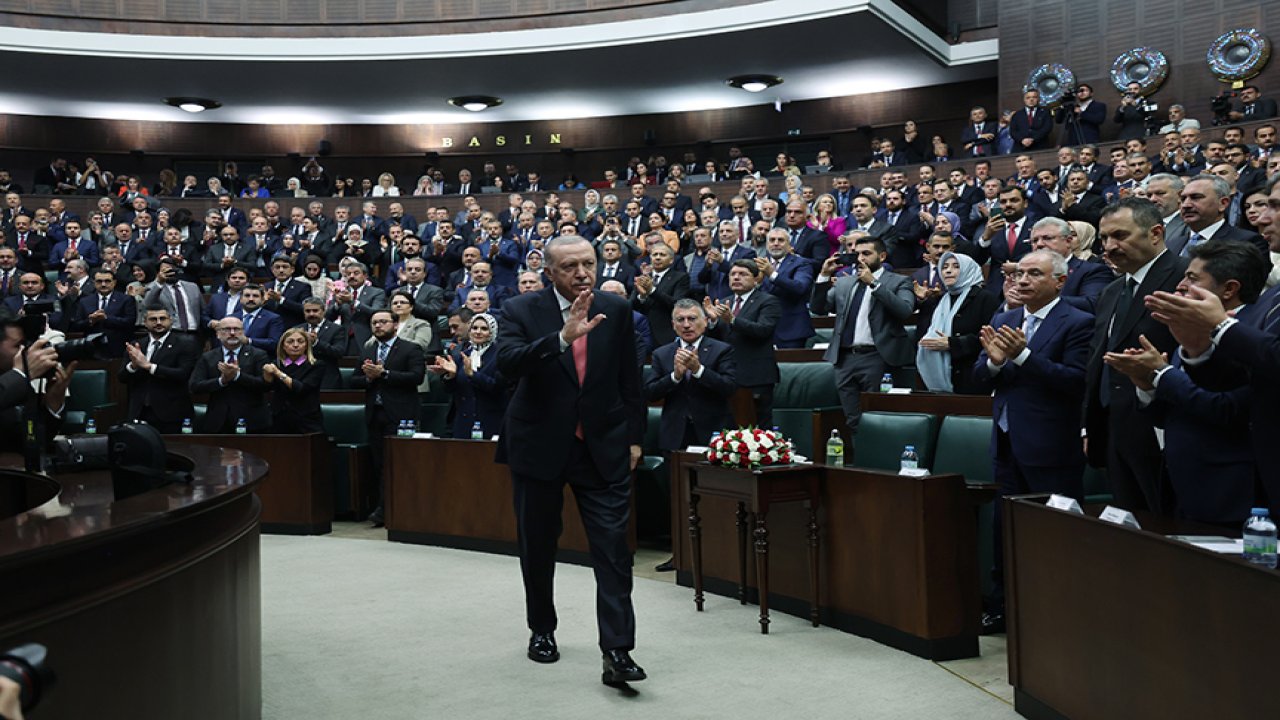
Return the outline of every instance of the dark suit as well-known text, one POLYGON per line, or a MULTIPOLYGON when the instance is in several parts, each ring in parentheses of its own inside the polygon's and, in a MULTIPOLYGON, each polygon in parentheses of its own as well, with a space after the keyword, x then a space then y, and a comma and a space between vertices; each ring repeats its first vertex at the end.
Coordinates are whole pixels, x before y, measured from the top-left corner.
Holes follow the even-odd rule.
POLYGON ((1061 300, 1074 307, 1093 315, 1097 299, 1102 292, 1116 277, 1108 265, 1100 263, 1089 262, 1073 257, 1068 260, 1068 277, 1060 293, 1061 300))
POLYGON ((791 253, 774 263, 777 270, 777 278, 764 278, 760 287, 778 299, 781 305, 781 315, 777 324, 774 337, 775 345, 780 348, 803 348, 807 339, 815 335, 808 307, 808 301, 811 293, 815 271, 814 266, 803 257, 791 253))
POLYGON ((828 236, 825 232, 812 227, 804 226, 797 232, 792 232, 792 229, 783 224, 776 225, 785 229, 793 235, 791 243, 796 256, 812 261, 814 271, 831 253, 830 242, 828 236))
MULTIPOLYGON (((728 343, 733 347, 736 366, 736 378, 738 385, 751 391, 755 408, 757 427, 772 427, 772 402, 774 386, 780 377, 773 344, 773 340, 782 312, 782 302, 757 286, 741 306, 732 322, 718 321, 706 332, 714 338, 728 343)), ((723 301, 732 306, 737 296, 731 292, 723 301)))
POLYGON ((585 378, 580 382, 573 348, 560 349, 563 320, 557 290, 549 288, 513 298, 504 309, 504 328, 497 338, 499 371, 517 383, 498 445, 497 461, 511 466, 529 628, 535 633, 554 632, 557 622, 552 594, 557 540, 560 534, 564 483, 569 482, 574 491, 592 549, 591 558, 597 581, 597 616, 601 649, 631 649, 634 645, 635 619, 631 601, 631 555, 627 542, 630 495, 629 446, 643 444, 645 416, 639 368, 634 361, 634 334, 631 311, 623 298, 596 292, 588 316, 604 313, 607 319, 586 336, 585 378), (582 428, 582 440, 574 439, 578 427, 582 428))
POLYGON ((459 372, 452 378, 445 380, 445 384, 453 393, 453 438, 469 439, 475 423, 479 421, 483 438, 487 439, 501 433, 503 417, 507 408, 509 397, 509 385, 497 368, 497 350, 493 344, 482 353, 480 368, 468 377, 463 369, 463 353, 458 347, 449 352, 459 372))
POLYGON ((1010 119, 1009 128, 1010 134, 1014 142, 1014 153, 1027 152, 1046 148, 1049 144, 1048 139, 1053 125, 1053 121, 1048 110, 1038 107, 1033 110, 1033 117, 1029 118, 1027 108, 1023 107, 1013 113, 1010 119), (1023 146, 1022 141, 1027 138, 1032 139, 1033 143, 1029 146, 1023 146))
POLYGON ((985 289, 997 295, 1002 294, 1002 277, 1000 273, 1001 266, 1006 262, 1016 262, 1033 250, 1030 239, 1034 219, 1024 215, 1022 219, 1014 247, 1010 250, 1007 239, 1008 225, 1004 230, 993 235, 988 246, 984 248, 975 238, 972 255, 979 264, 991 263, 985 289))
POLYGON ((96 322, 91 322, 88 317, 99 309, 101 295, 96 292, 80 297, 77 305, 75 317, 71 319, 70 328, 74 331, 86 333, 103 332, 107 338, 107 351, 112 358, 124 357, 125 342, 133 338, 137 325, 137 303, 135 298, 120 291, 114 291, 107 298, 104 309, 105 318, 96 322))
POLYGON ((737 387, 735 376, 736 367, 732 346, 704 335, 698 345, 698 358, 703 367, 700 377, 687 376, 678 382, 672 378, 676 350, 684 344, 681 340, 656 348, 652 358, 652 373, 645 381, 645 398, 651 402, 662 400, 662 419, 659 434, 659 448, 665 451, 678 451, 690 445, 707 445, 713 433, 734 426, 729 401, 737 387))
POLYGON ((319 393, 326 370, 323 363, 305 362, 299 365, 275 364, 291 378, 293 385, 287 386, 281 380, 273 380, 270 386, 274 388, 271 396, 272 432, 279 434, 304 434, 324 431, 319 393))
MULTIPOLYGON (((82 236, 77 242, 76 250, 81 259, 85 260, 91 270, 100 260, 97 244, 87 237, 82 236)), ((64 256, 69 246, 69 241, 65 239, 53 246, 50 253, 49 262, 50 269, 64 271, 66 266, 64 256)))
MULTIPOLYGON (((1268 257, 1268 244, 1258 233, 1229 225, 1224 222, 1212 236, 1203 239, 1201 243, 1211 241, 1236 241, 1251 244, 1263 251, 1264 257, 1268 257)), ((1195 232, 1188 228, 1186 234, 1181 234, 1171 243, 1167 241, 1166 245, 1170 251, 1183 257, 1189 257, 1190 236, 1195 232)))
POLYGON ((1163 492, 1161 480, 1161 455, 1150 418, 1139 413, 1133 384, 1123 374, 1106 368, 1102 359, 1105 352, 1141 347, 1137 336, 1143 335, 1162 352, 1172 353, 1177 345, 1167 327, 1152 318, 1143 303, 1143 298, 1157 290, 1173 292, 1185 273, 1187 261, 1166 250, 1154 262, 1136 291, 1123 318, 1116 320, 1117 306, 1125 292, 1127 276, 1116 279, 1101 293, 1096 305, 1094 340, 1088 367, 1088 383, 1084 407, 1084 424, 1089 440, 1089 462, 1096 466, 1106 466, 1116 504, 1126 509, 1164 511, 1171 508, 1171 493, 1163 492))
POLYGON ((282 335, 286 326, 283 320, 279 315, 263 308, 259 308, 253 315, 252 321, 247 321, 247 314, 242 306, 235 316, 241 318, 245 325, 244 336, 255 347, 265 352, 270 358, 275 356, 279 339, 282 335))
POLYGON ((815 282, 811 299, 811 311, 819 317, 834 312, 836 316, 831 342, 824 354, 824 360, 833 364, 836 370, 837 389, 849 427, 855 434, 861 417, 860 392, 876 390, 884 373, 911 363, 915 356, 915 348, 906 335, 904 324, 915 310, 915 297, 910 281, 906 278, 883 268, 875 290, 867 287, 852 275, 839 278, 831 282, 815 282), (857 317, 853 315, 855 303, 871 302, 867 317, 872 344, 868 346, 852 343, 857 317))
MULTIPOLYGON (((383 508, 385 494, 383 464, 385 449, 384 437, 395 435, 402 421, 409 420, 418 421, 420 402, 417 390, 425 378, 425 353, 417 343, 394 339, 383 362, 383 376, 370 380, 358 366, 350 381, 351 387, 366 390, 365 416, 370 440, 372 475, 379 483, 380 491, 378 507, 383 508)), ((377 363, 380 343, 376 341, 360 347, 361 366, 365 362, 377 363)))
POLYGON ((370 320, 374 312, 387 308, 387 299, 383 290, 373 285, 369 285, 359 289, 351 303, 333 303, 326 312, 326 317, 331 320, 340 320, 348 332, 349 340, 346 355, 360 355, 365 344, 372 335, 370 320))
POLYGON ((706 287, 707 295, 713 299, 719 301, 731 295, 728 284, 728 273, 735 261, 743 259, 755 259, 755 251, 738 242, 728 253, 721 248, 722 260, 718 263, 705 263, 699 273, 699 281, 706 287))
POLYGON ((312 347, 313 354, 320 363, 323 370, 320 387, 325 390, 342 389, 343 385, 339 367, 339 363, 346 353, 348 334, 344 326, 325 320, 315 330, 306 322, 297 326, 309 332, 315 332, 317 338, 312 347))
POLYGON ((211 434, 234 434, 238 419, 245 419, 248 433, 264 433, 269 431, 271 419, 265 399, 267 387, 262 375, 262 367, 268 360, 267 354, 251 346, 240 346, 235 353, 240 372, 237 378, 226 385, 222 384, 218 364, 225 361, 225 349, 221 346, 203 354, 197 362, 188 384, 190 394, 208 394, 208 408, 198 427, 199 432, 211 434))
POLYGON ((227 252, 225 243, 219 242, 211 246, 204 256, 202 274, 216 278, 215 285, 223 282, 228 271, 236 268, 243 269, 253 275, 256 271, 257 256, 252 246, 244 242, 237 242, 232 251, 233 263, 227 267, 222 264, 227 252))
POLYGON ((43 274, 46 262, 53 244, 48 235, 34 232, 19 234, 15 231, 9 229, 7 244, 14 248, 18 259, 18 268, 25 272, 32 272, 43 274))
MULTIPOLYGON (((181 431, 183 420, 196 418, 188 384, 200 355, 200 349, 193 337, 171 332, 164 338, 162 346, 151 354, 150 361, 155 367, 154 372, 130 371, 131 364, 127 362, 122 365, 117 375, 118 380, 128 388, 128 417, 144 421, 154 426, 162 433, 175 433, 181 431)), ((145 355, 153 339, 149 336, 140 341, 140 348, 145 355)))
MULTIPOLYGON (((312 295, 312 288, 309 283, 295 278, 290 278, 281 294, 281 300, 267 300, 262 307, 280 316, 286 328, 303 323, 303 312, 302 303, 312 295)), ((264 284, 264 291, 276 290, 278 283, 274 280, 264 284)))
POLYGON ((998 123, 991 120, 985 120, 979 128, 973 123, 966 123, 960 137, 961 149, 972 144, 973 146, 964 151, 965 155, 971 157, 985 157, 996 154, 995 141, 998 130, 998 123), (992 135, 991 140, 978 136, 986 134, 992 135))
POLYGON ((395 291, 402 291, 413 295, 414 301, 413 316, 433 324, 445 310, 445 293, 439 286, 425 281, 417 287, 417 292, 413 293, 408 285, 399 286, 395 291))
POLYGON ((1087 192, 1077 198, 1071 206, 1059 213, 1062 218, 1069 221, 1082 221, 1096 227, 1100 219, 1101 214, 1107 203, 1101 196, 1092 192, 1087 192))
POLYGON ((689 296, 690 278, 688 274, 681 272, 674 265, 665 271, 661 279, 647 296, 642 297, 637 290, 631 294, 632 306, 635 310, 645 314, 648 319, 654 345, 659 346, 672 342, 676 336, 672 325, 671 316, 676 301, 689 296))
POLYGON ((1056 121, 1064 125, 1060 140, 1061 146, 1076 146, 1084 144, 1096 144, 1100 141, 1101 127, 1107 116, 1107 109, 1105 104, 1095 99, 1082 111, 1077 114, 1075 103, 1065 103, 1056 110, 1056 121))
POLYGON ((628 294, 634 290, 634 281, 637 273, 635 267, 624 261, 620 261, 615 270, 615 274, 611 277, 606 276, 606 265, 602 262, 598 265, 599 269, 599 273, 597 279, 597 288, 601 286, 605 282, 609 280, 615 280, 622 283, 628 294))

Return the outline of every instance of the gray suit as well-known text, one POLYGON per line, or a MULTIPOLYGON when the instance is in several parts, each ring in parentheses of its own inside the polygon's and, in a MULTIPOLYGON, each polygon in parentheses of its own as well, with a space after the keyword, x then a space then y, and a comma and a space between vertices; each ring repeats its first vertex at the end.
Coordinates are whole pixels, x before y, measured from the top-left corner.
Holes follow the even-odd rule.
POLYGON ((359 356, 365 344, 372 335, 370 321, 373 313, 388 308, 386 293, 381 289, 373 285, 367 285, 359 290, 357 299, 351 303, 334 303, 328 308, 326 315, 329 320, 338 320, 349 330, 349 340, 347 348, 347 355, 359 356))
POLYGON ((859 281, 852 275, 837 279, 833 282, 815 282, 811 299, 811 309, 814 314, 824 315, 834 311, 836 315, 832 340, 824 355, 825 360, 835 365, 838 390, 849 427, 856 433, 861 414, 859 393, 876 389, 883 374, 911 363, 915 354, 914 347, 905 330, 904 325, 915 309, 915 299, 910 279, 886 270, 881 275, 874 289, 868 288, 864 291, 863 304, 869 303, 867 319, 875 346, 854 348, 841 347, 846 324, 857 320, 851 317, 852 303, 859 281))

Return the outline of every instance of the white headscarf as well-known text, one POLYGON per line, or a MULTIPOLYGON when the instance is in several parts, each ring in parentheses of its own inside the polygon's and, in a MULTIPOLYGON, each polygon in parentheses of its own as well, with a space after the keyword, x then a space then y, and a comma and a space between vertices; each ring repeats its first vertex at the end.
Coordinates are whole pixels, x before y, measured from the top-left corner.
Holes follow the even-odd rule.
POLYGON ((469 327, 477 320, 484 320, 488 327, 490 332, 490 337, 489 341, 481 345, 471 344, 469 355, 473 372, 479 370, 482 364, 482 357, 484 353, 496 340, 498 329, 498 324, 496 318, 492 315, 488 313, 481 313, 474 316, 468 326, 469 327))

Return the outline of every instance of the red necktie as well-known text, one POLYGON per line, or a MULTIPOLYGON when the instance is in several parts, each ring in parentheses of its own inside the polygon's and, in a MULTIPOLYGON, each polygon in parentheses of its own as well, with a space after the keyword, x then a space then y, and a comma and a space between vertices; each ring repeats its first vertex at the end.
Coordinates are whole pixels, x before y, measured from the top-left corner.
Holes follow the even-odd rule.
POLYGON ((735 300, 732 309, 732 313, 734 317, 737 317, 741 309, 742 305, 742 300, 741 296, 735 296, 735 300))
POLYGON ((71 239, 69 247, 72 252, 76 252, 78 241, 74 239, 71 239))
POLYGON ((1008 226, 1007 237, 1007 243, 1010 255, 1010 258, 1012 258, 1016 244, 1017 244, 1018 236, 1016 225, 1012 224, 1008 226))
MULTIPOLYGON (((575 368, 580 387, 584 384, 586 375, 587 365, 587 335, 584 334, 573 342, 571 346, 575 368)), ((584 434, 581 422, 579 422, 575 430, 575 436, 580 440, 584 440, 584 434)))

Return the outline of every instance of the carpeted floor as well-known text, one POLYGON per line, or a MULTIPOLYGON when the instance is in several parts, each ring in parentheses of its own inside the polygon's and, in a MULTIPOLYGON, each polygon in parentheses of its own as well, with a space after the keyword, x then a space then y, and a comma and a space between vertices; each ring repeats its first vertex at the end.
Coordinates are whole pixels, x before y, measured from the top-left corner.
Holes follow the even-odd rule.
POLYGON ((520 572, 516 558, 348 537, 262 536, 264 720, 555 718, 559 720, 614 718, 776 718, 797 715, 814 718, 972 718, 986 720, 1017 717, 1008 703, 949 669, 836 630, 812 627, 798 618, 775 613, 768 637, 756 633, 756 607, 709 595, 705 613, 694 612, 691 592, 664 580, 637 577, 634 596, 640 635, 634 656, 650 676, 627 691, 602 686, 595 636, 593 580, 587 568, 561 564, 556 575, 562 661, 545 667, 526 660, 520 572))

